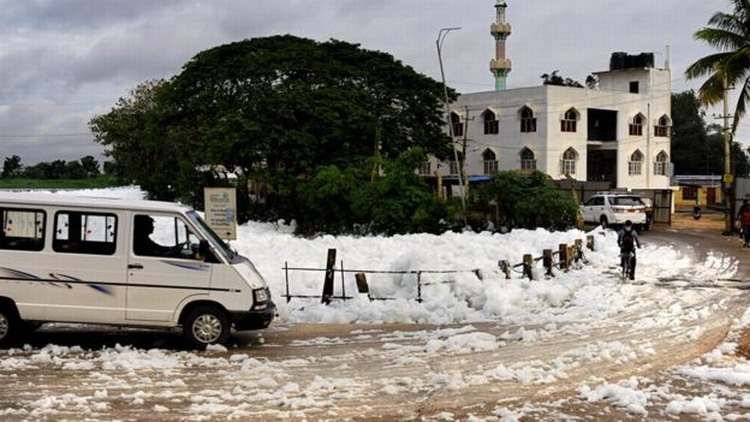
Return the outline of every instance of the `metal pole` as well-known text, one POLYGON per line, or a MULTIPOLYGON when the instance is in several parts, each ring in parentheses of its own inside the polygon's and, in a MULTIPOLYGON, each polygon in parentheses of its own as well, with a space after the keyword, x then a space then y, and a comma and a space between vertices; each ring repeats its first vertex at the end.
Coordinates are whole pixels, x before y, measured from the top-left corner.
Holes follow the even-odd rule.
MULTIPOLYGON (((459 166, 458 154, 456 149, 452 121, 450 111, 448 93, 445 77, 441 51, 443 41, 449 32, 453 30, 457 30, 462 29, 459 27, 440 28, 436 43, 437 50, 444 94, 444 102, 446 114, 446 122, 448 126, 456 166, 459 166)), ((465 191, 461 173, 461 169, 458 169, 458 180, 460 188, 463 218, 465 226, 467 225, 465 191)))
POLYGON ((724 132, 724 164, 725 170, 722 179, 722 185, 724 188, 723 194, 725 213, 725 234, 731 234, 732 230, 730 208, 731 203, 729 197, 730 183, 731 181, 727 179, 731 173, 730 152, 730 138, 729 125, 728 94, 729 87, 726 75, 725 74, 724 79, 723 106, 724 132))

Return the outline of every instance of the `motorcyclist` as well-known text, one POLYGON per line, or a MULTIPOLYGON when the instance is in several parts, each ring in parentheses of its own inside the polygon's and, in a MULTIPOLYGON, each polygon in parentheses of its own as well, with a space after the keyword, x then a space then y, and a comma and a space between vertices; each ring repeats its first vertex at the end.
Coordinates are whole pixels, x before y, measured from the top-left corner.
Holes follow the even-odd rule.
POLYGON ((635 272, 636 262, 635 247, 640 248, 641 247, 637 232, 633 229, 632 222, 633 221, 627 220, 622 229, 618 231, 618 245, 620 248, 621 264, 624 268, 625 261, 629 256, 630 262, 630 268, 628 276, 630 280, 633 280, 635 272))

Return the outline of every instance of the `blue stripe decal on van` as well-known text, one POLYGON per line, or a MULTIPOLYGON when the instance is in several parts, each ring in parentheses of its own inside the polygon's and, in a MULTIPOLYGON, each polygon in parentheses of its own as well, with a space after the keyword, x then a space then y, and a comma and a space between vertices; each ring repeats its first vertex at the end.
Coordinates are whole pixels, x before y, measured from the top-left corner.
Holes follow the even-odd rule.
POLYGON ((190 286, 181 286, 158 284, 115 282, 87 281, 83 280, 67 275, 50 273, 50 279, 42 278, 29 273, 5 267, 0 267, 0 281, 30 281, 43 283, 57 287, 61 287, 61 278, 65 279, 64 283, 68 288, 72 288, 75 284, 86 285, 95 290, 110 295, 114 294, 108 286, 123 287, 157 288, 179 290, 192 290, 208 292, 218 292, 241 293, 243 289, 229 288, 221 288, 190 286))
POLYGON ((162 260, 161 262, 180 268, 198 271, 207 271, 210 267, 209 265, 201 264, 203 263, 195 264, 173 261, 162 260))
MULTIPOLYGON (((86 283, 82 280, 78 278, 64 274, 56 273, 49 273, 50 277, 60 280, 64 280, 76 282, 80 284, 85 284, 89 287, 99 292, 109 295, 113 295, 113 293, 110 289, 100 285, 96 284, 86 283)), ((65 284, 68 288, 72 288, 71 284, 66 282, 65 284)), ((50 284, 56 284, 55 282, 50 284)))

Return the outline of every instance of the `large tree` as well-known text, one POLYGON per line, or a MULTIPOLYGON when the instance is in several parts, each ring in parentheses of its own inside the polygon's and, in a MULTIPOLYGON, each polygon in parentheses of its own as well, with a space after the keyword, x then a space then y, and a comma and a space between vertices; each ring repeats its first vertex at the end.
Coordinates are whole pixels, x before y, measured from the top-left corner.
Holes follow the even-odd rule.
POLYGON ((699 101, 694 91, 690 90, 679 93, 673 93, 671 99, 673 126, 671 145, 672 160, 675 174, 680 175, 713 174, 723 174, 723 141, 716 143, 714 138, 709 139, 699 101))
POLYGON ((449 138, 443 133, 442 85, 404 65, 386 53, 363 50, 357 45, 335 40, 322 42, 286 35, 246 40, 220 46, 201 52, 186 64, 181 73, 164 83, 141 87, 132 100, 122 100, 109 114, 95 118, 90 125, 97 140, 106 146, 120 168, 149 191, 163 197, 174 191, 181 197, 192 187, 205 183, 216 183, 213 170, 220 165, 227 170, 239 170, 241 198, 249 197, 244 191, 251 180, 262 185, 268 194, 263 205, 269 215, 294 218, 299 206, 295 191, 300 181, 311 179, 319 168, 332 165, 343 169, 374 157, 394 159, 411 147, 420 147, 427 153, 446 159, 450 150, 449 138), (154 172, 150 159, 167 160, 163 167, 154 172), (196 169, 209 169, 203 173, 196 173, 196 169))

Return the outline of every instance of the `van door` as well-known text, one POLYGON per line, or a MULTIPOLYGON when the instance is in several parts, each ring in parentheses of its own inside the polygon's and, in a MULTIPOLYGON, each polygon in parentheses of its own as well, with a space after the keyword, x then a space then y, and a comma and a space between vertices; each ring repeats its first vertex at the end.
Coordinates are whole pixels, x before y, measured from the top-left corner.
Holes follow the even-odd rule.
POLYGON ((122 224, 122 215, 115 212, 66 209, 56 211, 53 216, 54 222, 52 237, 53 254, 41 254, 36 261, 46 270, 43 274, 44 298, 46 306, 46 319, 51 321, 116 324, 124 322, 125 294, 125 266, 127 254, 121 230, 122 224))
POLYGON ((126 319, 134 321, 152 321, 167 322, 177 318, 175 311, 188 299, 210 296, 212 265, 204 262, 198 251, 199 238, 190 229, 181 216, 172 216, 142 213, 134 213, 131 220, 131 243, 128 270, 126 309, 126 319))

